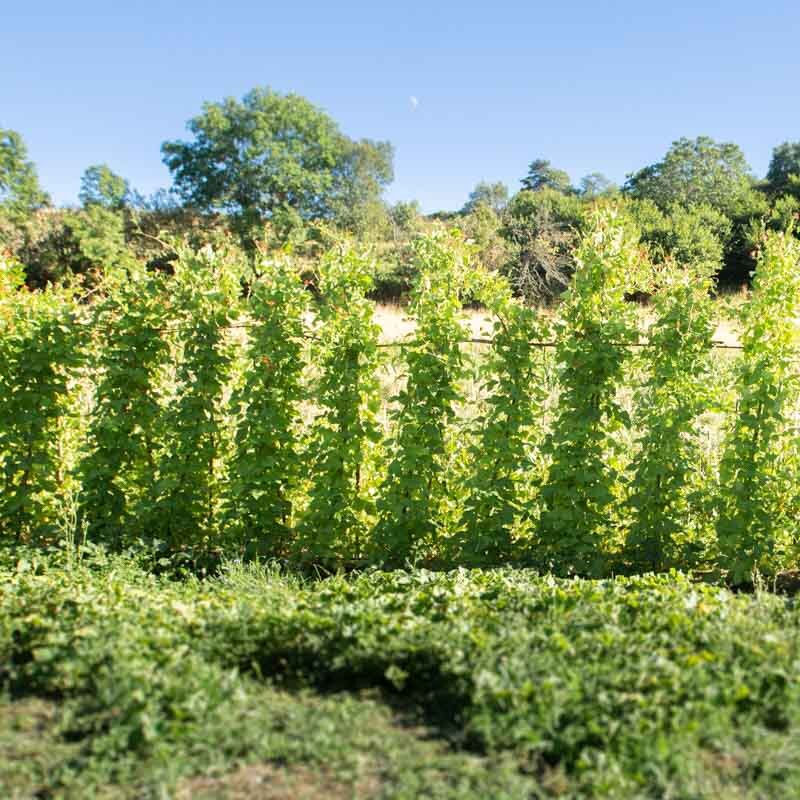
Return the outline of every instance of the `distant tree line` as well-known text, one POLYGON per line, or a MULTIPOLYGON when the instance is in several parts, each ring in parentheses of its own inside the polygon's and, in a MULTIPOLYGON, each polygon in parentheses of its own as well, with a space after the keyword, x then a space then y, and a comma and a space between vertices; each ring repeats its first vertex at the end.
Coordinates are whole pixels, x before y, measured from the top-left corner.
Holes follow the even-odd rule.
POLYGON ((638 229, 642 239, 657 255, 705 260, 722 282, 743 283, 753 268, 753 242, 761 227, 790 228, 800 215, 800 142, 785 142, 775 148, 764 180, 756 179, 739 146, 703 136, 676 140, 662 159, 631 174, 621 187, 596 171, 574 184, 568 174, 541 157, 533 160, 514 195, 503 182, 479 181, 460 211, 423 215, 417 202, 386 204, 382 194, 393 178, 393 148, 390 142, 348 138, 326 112, 299 96, 257 87, 241 98, 208 103, 187 123, 189 138, 164 142, 161 154, 173 177, 173 186, 144 198, 106 164, 89 165, 82 176, 78 208, 55 208, 42 186, 19 133, 0 128, 0 244, 26 266, 28 284, 34 287, 80 275, 87 281, 107 264, 137 260, 168 269, 170 254, 169 239, 176 236, 197 244, 226 236, 251 253, 290 244, 296 252, 316 247, 327 230, 343 230, 377 246, 386 273, 376 276, 377 294, 398 295, 408 289, 414 268, 409 246, 416 236, 443 222, 461 227, 474 242, 487 265, 508 275, 520 292, 534 298, 554 293, 568 280, 571 271, 570 254, 592 204, 614 202, 638 229))

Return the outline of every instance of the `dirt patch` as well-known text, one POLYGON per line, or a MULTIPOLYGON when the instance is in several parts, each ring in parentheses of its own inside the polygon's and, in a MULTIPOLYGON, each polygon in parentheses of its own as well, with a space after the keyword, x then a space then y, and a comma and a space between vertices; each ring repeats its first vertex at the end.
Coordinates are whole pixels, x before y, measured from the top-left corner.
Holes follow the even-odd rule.
POLYGON ((347 798, 369 798, 378 795, 379 782, 376 778, 362 779, 352 784, 337 780, 322 767, 315 769, 301 765, 283 766, 268 763, 244 766, 235 771, 219 777, 197 777, 183 781, 178 788, 175 796, 176 800, 280 800, 316 800, 323 797, 327 800, 337 800, 347 798))

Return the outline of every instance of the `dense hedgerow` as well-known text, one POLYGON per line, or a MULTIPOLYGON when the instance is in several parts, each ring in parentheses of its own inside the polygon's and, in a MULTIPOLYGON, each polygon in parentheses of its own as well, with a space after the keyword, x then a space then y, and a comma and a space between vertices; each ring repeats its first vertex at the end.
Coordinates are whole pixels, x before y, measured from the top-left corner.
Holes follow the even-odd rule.
POLYGON ((0 305, 2 372, 0 402, 0 530, 5 539, 50 541, 62 531, 121 548, 143 539, 159 551, 204 565, 231 554, 278 556, 326 566, 372 563, 532 563, 560 574, 601 575, 615 572, 719 567, 736 582, 749 581, 754 570, 770 574, 796 566, 799 473, 797 457, 798 245, 789 235, 765 233, 752 296, 742 312, 744 350, 727 385, 717 380, 710 348, 713 327, 708 268, 702 263, 654 266, 622 217, 599 206, 574 253, 575 274, 553 324, 512 297, 506 282, 477 265, 474 247, 456 232, 440 232, 415 242, 418 276, 409 307, 416 331, 398 347, 383 347, 368 298, 374 260, 351 244, 339 244, 322 257, 315 280, 304 283, 290 255, 260 267, 255 281, 244 264, 224 252, 180 250, 172 275, 133 270, 106 279, 87 303, 65 290, 32 292, 20 287, 19 270, 3 261, 0 305), (465 351, 464 303, 482 301, 492 320, 493 346, 476 363, 465 351), (652 323, 643 334, 629 294, 652 291, 652 323), (396 393, 386 402, 382 381, 387 363, 402 373, 396 393), (719 446, 705 428, 714 417, 725 433, 719 446), (739 399, 729 412, 719 393, 739 399), (475 392, 464 388, 475 373, 475 392), (78 517, 68 499, 77 496, 78 517))

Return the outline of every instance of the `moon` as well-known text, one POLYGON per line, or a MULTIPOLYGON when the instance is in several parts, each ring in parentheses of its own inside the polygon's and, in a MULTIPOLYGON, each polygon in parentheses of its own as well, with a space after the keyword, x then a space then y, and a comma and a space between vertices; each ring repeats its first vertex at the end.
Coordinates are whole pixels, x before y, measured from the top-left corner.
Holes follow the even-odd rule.
POLYGON ((419 104, 419 101, 417 97, 413 95, 409 97, 410 106, 412 111, 416 110, 419 104))

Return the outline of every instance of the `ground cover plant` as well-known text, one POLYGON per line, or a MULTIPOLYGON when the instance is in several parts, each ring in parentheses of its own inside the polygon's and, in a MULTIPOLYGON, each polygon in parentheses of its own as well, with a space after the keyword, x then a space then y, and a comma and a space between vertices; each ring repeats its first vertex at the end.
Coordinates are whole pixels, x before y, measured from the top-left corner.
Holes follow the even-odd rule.
POLYGON ((0 738, 0 780, 6 797, 187 796, 206 785, 213 796, 232 796, 250 772, 265 779, 251 796, 294 796, 268 793, 295 780, 300 790, 351 797, 791 797, 800 787, 800 702, 795 674, 800 652, 800 622, 795 600, 764 591, 741 595, 676 574, 600 580, 561 580, 518 569, 431 572, 419 569, 307 580, 270 565, 228 565, 216 578, 180 581, 157 578, 139 561, 88 547, 79 560, 28 552, 4 560, 0 598, 0 661, 5 692, 0 708, 7 730, 0 738))

